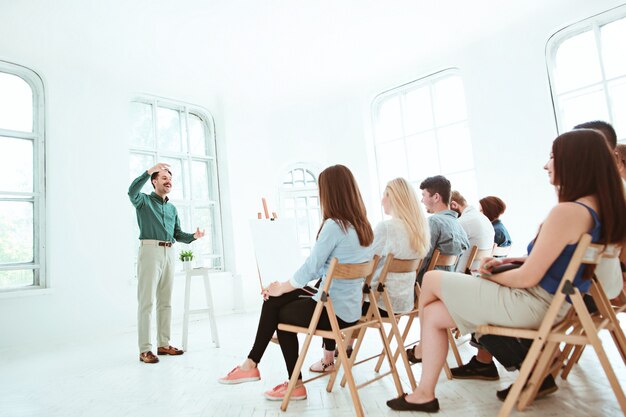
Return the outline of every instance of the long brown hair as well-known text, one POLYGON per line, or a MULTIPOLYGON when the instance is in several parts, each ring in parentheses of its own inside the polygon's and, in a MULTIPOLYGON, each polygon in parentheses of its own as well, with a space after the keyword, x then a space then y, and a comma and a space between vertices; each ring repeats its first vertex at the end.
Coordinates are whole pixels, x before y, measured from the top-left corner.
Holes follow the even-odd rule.
POLYGON ((602 134, 595 130, 589 129, 579 129, 562 134, 554 140, 552 150, 554 161, 554 183, 558 190, 558 196, 559 202, 573 202, 583 197, 593 195, 597 198, 599 213, 601 221, 601 236, 603 243, 622 243, 626 237, 626 205, 623 185, 616 166, 614 158, 602 134))
POLYGON ((318 232, 318 237, 324 222, 328 219, 332 219, 338 223, 343 231, 346 232, 350 226, 354 227, 358 236, 361 246, 369 246, 373 241, 373 231, 366 215, 366 210, 358 186, 354 177, 350 170, 346 167, 342 165, 334 165, 321 172, 318 179, 320 201, 323 217, 322 225, 318 232))

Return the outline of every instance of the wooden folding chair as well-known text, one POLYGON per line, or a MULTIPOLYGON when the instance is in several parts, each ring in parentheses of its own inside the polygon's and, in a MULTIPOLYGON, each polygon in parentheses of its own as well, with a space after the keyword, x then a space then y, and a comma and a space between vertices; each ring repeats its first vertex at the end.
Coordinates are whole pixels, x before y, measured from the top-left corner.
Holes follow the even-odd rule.
MULTIPOLYGON (((418 341, 406 344, 406 341, 413 322, 419 313, 418 302, 420 294, 420 286, 416 281, 415 288, 415 300, 414 309, 404 314, 396 315, 397 322, 402 317, 407 317, 408 319, 403 331, 402 336, 403 345, 399 345, 396 352, 394 354, 392 362, 396 362, 401 350, 415 345, 418 341)), ((459 257, 454 255, 441 255, 439 249, 435 249, 432 256, 426 271, 430 271, 435 269, 435 267, 448 267, 453 270, 458 261, 459 257)), ((462 360, 456 347, 456 343, 451 331, 448 331, 448 338, 452 350, 459 367, 462 365, 462 360)), ((385 352, 381 352, 380 356, 374 371, 379 372, 385 358, 385 352)), ((452 375, 448 364, 444 362, 444 370, 448 379, 452 379, 452 375)))
MULTIPOLYGON (((381 317, 382 322, 390 324, 390 331, 385 335, 383 331, 380 336, 386 338, 386 344, 390 346, 395 337, 396 345, 402 348, 398 350, 402 359, 411 387, 414 390, 417 386, 404 347, 402 336, 398 327, 397 318, 401 317, 401 315, 396 316, 394 312, 389 294, 387 290, 386 283, 388 273, 408 273, 413 272, 416 276, 421 267, 422 259, 395 259, 393 254, 388 254, 381 270, 376 288, 374 289, 367 285, 364 286, 364 294, 369 294, 370 305, 367 314, 361 319, 367 321, 372 320, 375 316, 379 308, 378 299, 381 300, 385 310, 387 311, 388 317, 381 317)), ((380 354, 357 361, 359 351, 364 339, 366 332, 369 327, 362 327, 357 336, 355 346, 351 355, 350 360, 353 368, 356 366, 384 355, 389 358, 385 353, 385 348, 380 354)), ((395 372, 395 368, 390 366, 390 370, 384 373, 380 374, 364 383, 357 386, 357 389, 367 385, 395 372)), ((341 382, 341 387, 345 386, 346 380, 345 374, 341 382)), ((397 352, 392 359, 395 364, 397 361, 397 352)))
MULTIPOLYGON (((292 393, 296 386, 300 372, 313 336, 318 336, 336 341, 339 361, 333 372, 322 374, 304 381, 306 383, 329 374, 330 378, 326 390, 330 393, 339 370, 343 365, 350 392, 357 416, 363 416, 364 412, 358 395, 357 388, 351 370, 352 365, 347 355, 342 331, 348 334, 359 331, 363 326, 377 327, 383 337, 385 351, 390 355, 390 349, 384 336, 384 331, 379 312, 376 309, 375 317, 370 320, 360 322, 352 326, 340 329, 333 306, 329 289, 333 280, 351 280, 366 277, 366 285, 370 283, 380 257, 376 256, 372 261, 361 264, 340 264, 336 258, 332 260, 326 274, 326 278, 319 299, 308 327, 304 327, 281 323, 277 328, 282 331, 307 334, 294 370, 290 378, 286 394, 281 405, 281 410, 286 411, 292 393), (316 329, 323 309, 325 307, 331 326, 331 330, 316 329)), ((396 369, 394 374, 394 381, 399 394, 402 394, 402 387, 396 369)), ((395 370, 395 364, 390 364, 395 370)))
POLYGON ((521 411, 534 399, 545 376, 549 373, 556 351, 561 343, 576 344, 592 344, 622 410, 626 415, 626 399, 598 336, 598 330, 585 305, 580 292, 572 283, 581 264, 598 264, 604 247, 600 245, 592 245, 590 234, 583 234, 563 276, 546 314, 538 330, 532 330, 486 325, 478 327, 477 332, 483 334, 490 334, 529 339, 533 342, 521 367, 518 377, 510 390, 498 416, 507 417, 515 405, 521 411), (571 299, 573 310, 566 319, 557 323, 557 315, 567 297, 571 299), (581 334, 571 334, 572 323, 579 322, 583 329, 581 334))
MULTIPOLYGON (((600 280, 595 276, 593 276, 589 294, 595 303, 597 310, 591 314, 594 324, 599 330, 604 329, 609 331, 618 351, 619 351, 623 361, 626 365, 626 338, 616 315, 626 311, 626 294, 623 289, 618 297, 612 300, 608 298, 600 280)), ((555 377, 565 362, 561 374, 562 379, 566 379, 573 366, 578 362, 583 352, 586 345, 582 345, 566 344, 562 351, 551 372, 555 377)), ((618 258, 621 248, 610 245, 604 250, 602 258, 618 258)), ((580 334, 584 332, 584 328, 579 321, 574 323, 571 334, 580 334)))

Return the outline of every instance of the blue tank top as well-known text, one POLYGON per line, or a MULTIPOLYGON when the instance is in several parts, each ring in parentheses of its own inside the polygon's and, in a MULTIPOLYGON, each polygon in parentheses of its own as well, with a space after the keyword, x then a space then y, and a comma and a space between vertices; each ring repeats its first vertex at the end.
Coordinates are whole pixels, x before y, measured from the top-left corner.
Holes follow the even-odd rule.
MULTIPOLYGON (((557 289, 576 248, 578 243, 567 245, 550 267, 540 282, 539 285, 551 294, 555 294, 557 289)), ((594 225, 588 233, 592 236, 592 242, 595 243, 599 242, 601 231, 601 224, 597 213, 591 208, 584 204, 579 202, 574 202, 585 207, 590 213, 594 221, 594 225)), ((583 280, 582 276, 584 265, 581 265, 575 276, 573 285, 583 293, 589 292, 591 280, 583 280)), ((533 239, 529 244, 527 249, 529 255, 534 247, 535 240, 533 239)))

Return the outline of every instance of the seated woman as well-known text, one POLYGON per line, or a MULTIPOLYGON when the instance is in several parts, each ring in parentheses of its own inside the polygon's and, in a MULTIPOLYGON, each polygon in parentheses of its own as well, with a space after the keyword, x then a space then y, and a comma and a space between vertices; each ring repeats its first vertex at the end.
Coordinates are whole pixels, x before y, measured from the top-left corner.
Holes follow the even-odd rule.
POLYGON ((494 239, 494 243, 499 247, 506 247, 511 245, 512 243, 511 239, 507 230, 499 219, 499 217, 506 211, 506 204, 499 198, 495 196, 488 196, 479 200, 480 211, 491 221, 495 232, 494 239))
MULTIPOLYGON (((536 329, 540 325, 580 238, 583 233, 590 233, 595 243, 621 243, 626 236, 626 205, 623 188, 610 152, 601 133, 583 129, 561 134, 553 143, 551 156, 545 167, 557 191, 559 203, 553 208, 541 226, 536 237, 528 246, 528 255, 521 267, 494 275, 489 274, 492 268, 510 260, 488 258, 482 260, 480 270, 482 277, 472 277, 462 274, 439 271, 432 271, 426 274, 419 302, 422 325, 421 330, 423 368, 419 385, 413 393, 388 401, 387 405, 393 409, 432 412, 439 410, 439 404, 435 394, 435 387, 449 348, 446 330, 456 326, 463 334, 475 332, 477 326, 485 324, 536 329)), ((583 277, 584 268, 580 267, 573 283, 582 293, 588 291, 591 281, 583 277)), ((564 305, 559 314, 560 319, 565 316, 570 305, 564 305)))
MULTIPOLYGON (((337 258, 340 263, 362 263, 370 261, 373 256, 370 246, 373 240, 373 233, 356 181, 348 168, 342 165, 335 165, 324 170, 319 176, 318 180, 320 203, 323 215, 323 220, 314 246, 309 257, 289 281, 273 282, 263 292, 264 301, 255 340, 251 351, 241 365, 236 367, 218 382, 225 384, 236 384, 260 379, 260 373, 257 367, 273 334, 277 329, 279 323, 308 326, 313 315, 319 295, 315 295, 311 298, 309 293, 302 289, 307 282, 322 276, 322 288, 325 278, 325 273, 333 258, 337 258)), ((362 285, 364 280, 332 281, 329 291, 340 327, 345 327, 355 324, 361 315, 362 285)), ((289 378, 293 372, 299 355, 297 334, 277 330, 278 339, 284 358, 289 378)), ((274 400, 282 400, 286 392, 287 381, 264 393, 267 399, 274 400)), ((306 398, 306 390, 299 376, 300 382, 290 398, 297 401, 306 398)), ((317 328, 327 330, 331 329, 326 309, 323 309, 317 328)), ((325 340, 326 346, 334 350, 334 340, 325 340)))
MULTIPOLYGON (((421 205, 412 186, 403 178, 396 178, 387 184, 381 203, 385 214, 390 215, 391 219, 380 222, 374 230, 374 242, 372 246, 375 254, 381 256, 380 262, 372 280, 371 286, 375 289, 387 254, 393 254, 396 259, 422 259, 428 251, 430 244, 430 237, 428 223, 421 205)), ((394 313, 404 313, 414 308, 414 299, 415 273, 388 273, 386 284, 394 313)), ((326 347, 323 359, 312 365, 309 371, 318 372, 330 372, 334 370, 334 363, 333 352, 326 347)), ((382 317, 387 317, 387 312, 381 300, 377 299, 382 317)), ((370 304, 366 301, 363 305, 362 314, 366 314, 370 304)), ((347 351, 351 353, 353 338, 348 343, 347 351)))

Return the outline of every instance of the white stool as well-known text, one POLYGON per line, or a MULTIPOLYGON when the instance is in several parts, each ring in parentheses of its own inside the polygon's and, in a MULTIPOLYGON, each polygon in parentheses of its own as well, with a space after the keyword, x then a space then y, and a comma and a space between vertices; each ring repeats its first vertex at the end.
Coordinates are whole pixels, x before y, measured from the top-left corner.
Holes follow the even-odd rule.
POLYGON ((204 313, 208 313, 210 323, 212 340, 215 344, 216 347, 219 347, 219 343, 212 297, 210 283, 210 275, 213 270, 206 268, 196 268, 185 271, 186 276, 185 291, 183 326, 182 347, 184 351, 187 351, 188 331, 189 317, 191 314, 204 313), (207 308, 197 309, 190 310, 190 296, 191 278, 195 276, 199 276, 203 277, 207 308))

